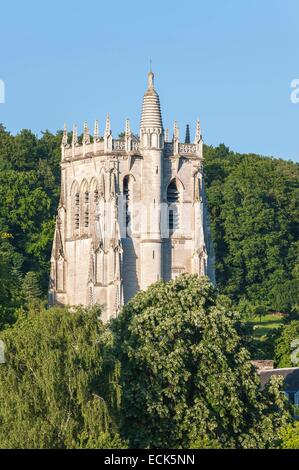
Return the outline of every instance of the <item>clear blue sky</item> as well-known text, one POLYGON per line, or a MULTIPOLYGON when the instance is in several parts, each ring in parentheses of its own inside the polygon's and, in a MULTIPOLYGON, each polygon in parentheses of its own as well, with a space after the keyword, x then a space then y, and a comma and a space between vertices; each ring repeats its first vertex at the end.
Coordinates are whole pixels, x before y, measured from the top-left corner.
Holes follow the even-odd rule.
POLYGON ((92 129, 94 119, 98 116, 102 131, 106 114, 110 112, 114 135, 123 130, 125 118, 130 117, 133 130, 138 132, 142 96, 146 86, 146 76, 151 56, 156 77, 156 86, 161 98, 164 126, 172 129, 174 119, 178 120, 183 136, 185 123, 190 123, 193 134, 196 117, 200 116, 206 143, 216 145, 223 142, 236 151, 262 153, 299 161, 299 105, 290 103, 291 81, 299 77, 298 47, 299 43, 299 0, 149 0, 145 1, 53 0, 12 0, 1 4, 0 51, 0 78, 6 83, 6 104, 0 104, 0 120, 11 132, 16 133, 22 128, 29 128, 38 133, 46 128, 56 132, 66 120, 70 128, 74 121, 82 128, 85 118, 92 129))

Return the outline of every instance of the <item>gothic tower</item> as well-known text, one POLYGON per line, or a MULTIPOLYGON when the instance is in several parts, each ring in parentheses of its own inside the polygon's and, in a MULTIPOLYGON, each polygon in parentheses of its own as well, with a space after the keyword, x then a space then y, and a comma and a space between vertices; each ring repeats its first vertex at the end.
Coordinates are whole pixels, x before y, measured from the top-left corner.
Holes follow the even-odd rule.
POLYGON ((142 113, 140 131, 140 137, 141 149, 143 156, 141 167, 141 200, 143 205, 149 208, 147 220, 144 220, 143 226, 141 231, 140 250, 141 276, 141 289, 144 290, 151 284, 163 278, 163 261, 162 246, 161 225, 160 221, 161 217, 162 190, 163 184, 163 163, 164 133, 161 113, 159 96, 154 88, 154 76, 151 71, 148 75, 148 89, 144 96, 142 113), (145 265, 149 268, 144 269, 145 265))
POLYGON ((95 122, 93 139, 90 135, 88 125, 84 124, 82 141, 79 142, 77 126, 73 126, 73 137, 70 145, 66 125, 64 130, 61 148, 61 193, 51 259, 51 273, 48 303, 66 305, 85 305, 102 304, 104 308, 104 321, 118 314, 123 303, 128 301, 139 289, 143 290, 159 279, 169 280, 184 272, 209 276, 214 283, 214 263, 203 177, 203 143, 199 120, 197 124, 194 143, 190 143, 190 128, 187 124, 185 142, 180 142, 178 124, 174 123, 173 138, 169 139, 168 129, 164 131, 159 96, 154 86, 154 74, 149 72, 147 90, 144 95, 139 137, 132 133, 129 120, 125 124, 125 132, 115 140, 112 135, 110 119, 108 114, 103 137, 100 136, 98 120, 95 122))

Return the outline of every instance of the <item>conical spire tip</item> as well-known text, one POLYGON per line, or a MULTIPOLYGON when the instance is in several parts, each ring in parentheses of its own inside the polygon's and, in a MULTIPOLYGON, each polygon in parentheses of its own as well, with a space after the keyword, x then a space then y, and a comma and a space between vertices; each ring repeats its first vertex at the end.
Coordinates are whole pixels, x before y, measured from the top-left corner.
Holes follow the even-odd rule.
POLYGON ((148 74, 148 89, 154 89, 154 74, 151 70, 148 74))

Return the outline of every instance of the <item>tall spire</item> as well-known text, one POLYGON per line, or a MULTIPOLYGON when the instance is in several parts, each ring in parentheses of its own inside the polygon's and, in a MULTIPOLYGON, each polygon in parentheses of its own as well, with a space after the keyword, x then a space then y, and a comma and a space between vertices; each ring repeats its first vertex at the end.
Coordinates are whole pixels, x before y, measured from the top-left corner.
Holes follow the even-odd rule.
POLYGON ((140 129, 142 133, 146 133, 150 132, 154 129, 160 133, 164 132, 163 131, 163 127, 161 111, 160 102, 159 96, 154 87, 154 74, 151 70, 148 74, 148 89, 144 95, 140 129))
POLYGON ((186 144, 190 144, 190 128, 188 123, 186 126, 186 131, 185 142, 186 144))

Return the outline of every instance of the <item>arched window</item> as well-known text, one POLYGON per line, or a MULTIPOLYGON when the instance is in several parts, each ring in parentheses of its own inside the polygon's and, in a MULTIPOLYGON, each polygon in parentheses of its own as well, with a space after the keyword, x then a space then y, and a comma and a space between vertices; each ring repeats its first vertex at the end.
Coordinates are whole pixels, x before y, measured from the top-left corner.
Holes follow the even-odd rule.
POLYGON ((169 185, 167 191, 167 199, 168 203, 175 203, 179 202, 179 192, 175 180, 172 180, 169 185))
POLYGON ((80 226, 80 195, 78 191, 75 195, 75 205, 74 222, 75 230, 79 230, 80 226))
POLYGON ((71 210, 71 224, 72 236, 78 236, 80 227, 80 207, 81 201, 80 194, 80 190, 78 182, 75 179, 72 183, 70 192, 71 210))
POLYGON ((158 146, 158 135, 155 133, 154 132, 151 136, 151 147, 153 148, 157 148, 158 146))
POLYGON ((89 227, 89 192, 87 191, 85 191, 84 196, 84 227, 87 228, 89 227))
POLYGON ((180 194, 175 180, 172 180, 169 185, 167 191, 168 213, 168 220, 169 230, 173 231, 174 230, 179 228, 179 212, 178 207, 180 199, 180 194))
POLYGON ((89 211, 88 206, 85 210, 84 215, 84 224, 85 228, 88 228, 89 226, 89 211))

